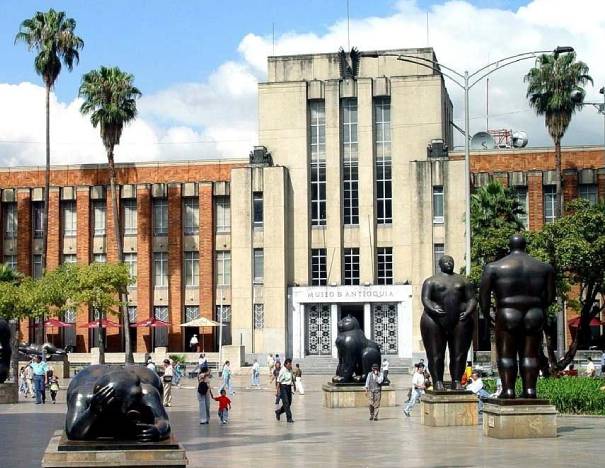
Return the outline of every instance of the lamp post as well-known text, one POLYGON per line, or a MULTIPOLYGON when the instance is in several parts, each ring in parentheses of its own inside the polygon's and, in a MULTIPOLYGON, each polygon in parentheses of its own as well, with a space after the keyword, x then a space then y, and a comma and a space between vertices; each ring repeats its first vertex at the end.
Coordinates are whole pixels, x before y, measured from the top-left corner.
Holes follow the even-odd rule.
POLYGON ((603 95, 603 101, 602 103, 594 102, 587 102, 583 103, 586 105, 590 105, 594 106, 597 110, 597 112, 603 115, 604 126, 603 131, 604 131, 603 135, 604 141, 603 140, 604 149, 605 151, 605 86, 600 88, 599 93, 603 95))

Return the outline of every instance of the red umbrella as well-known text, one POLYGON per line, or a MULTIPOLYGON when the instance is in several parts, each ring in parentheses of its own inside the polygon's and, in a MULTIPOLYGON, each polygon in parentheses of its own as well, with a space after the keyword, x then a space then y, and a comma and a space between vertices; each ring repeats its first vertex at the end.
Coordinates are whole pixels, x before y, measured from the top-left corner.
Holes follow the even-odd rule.
POLYGON ((74 324, 61 321, 61 320, 54 318, 50 318, 41 323, 35 323, 29 326, 33 327, 38 328, 43 326, 49 328, 54 327, 58 327, 62 328, 67 327, 72 327, 75 325, 74 324))
MULTIPOLYGON (((578 328, 580 324, 581 318, 580 316, 573 318, 568 321, 568 326, 571 328, 578 328)), ((593 327, 597 327, 602 325, 603 323, 595 317, 590 320, 589 326, 593 327)))
POLYGON ((100 326, 104 328, 111 327, 120 327, 120 324, 114 322, 107 319, 106 319, 99 320, 93 320, 87 323, 80 326, 79 328, 86 328, 91 329, 100 327, 99 326, 99 322, 101 322, 100 326))
POLYGON ((146 319, 135 323, 130 325, 132 327, 163 327, 167 328, 171 325, 169 323, 156 318, 152 318, 150 319, 146 319))

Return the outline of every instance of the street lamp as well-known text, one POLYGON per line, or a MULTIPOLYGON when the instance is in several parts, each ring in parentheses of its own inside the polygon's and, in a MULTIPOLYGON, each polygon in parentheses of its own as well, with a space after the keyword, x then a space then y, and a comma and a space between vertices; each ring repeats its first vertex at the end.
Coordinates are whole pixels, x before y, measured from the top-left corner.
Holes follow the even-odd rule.
POLYGON ((596 108, 598 113, 602 114, 604 118, 604 142, 603 140, 604 148, 605 150, 605 86, 600 88, 599 93, 603 95, 603 101, 602 103, 594 102, 584 102, 585 105, 591 105, 595 107, 596 108))
POLYGON ((371 52, 361 53, 363 57, 395 56, 398 60, 426 67, 443 76, 448 78, 464 91, 464 113, 465 163, 464 167, 465 173, 465 263, 466 276, 470 275, 471 267, 471 240, 470 207, 471 203, 470 184, 469 112, 469 91, 479 82, 497 70, 517 62, 533 58, 538 54, 551 53, 557 55, 574 51, 573 47, 567 46, 559 46, 552 50, 543 50, 520 53, 494 61, 470 73, 466 70, 462 73, 435 60, 417 56, 404 54, 371 52))

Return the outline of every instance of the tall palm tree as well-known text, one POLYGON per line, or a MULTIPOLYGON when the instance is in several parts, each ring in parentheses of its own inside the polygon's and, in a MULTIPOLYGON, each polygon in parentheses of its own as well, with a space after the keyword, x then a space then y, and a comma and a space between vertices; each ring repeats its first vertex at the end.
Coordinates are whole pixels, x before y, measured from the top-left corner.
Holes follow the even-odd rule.
MULTIPOLYGON (((102 66, 97 70, 92 70, 84 75, 79 90, 79 96, 84 99, 80 109, 82 114, 89 115, 93 127, 99 127, 102 141, 105 146, 110 174, 110 181, 116 250, 119 262, 123 262, 123 251, 120 222, 116 192, 116 178, 114 156, 114 147, 119 144, 124 125, 135 119, 137 114, 136 101, 142 94, 134 85, 134 76, 115 67, 106 67, 102 66)), ((122 295, 122 306, 123 328, 127 363, 134 363, 129 330, 129 317, 126 309, 127 297, 127 290, 123 290, 122 295)), ((100 340, 104 339, 101 332, 100 340)), ((100 326, 99 331, 103 330, 100 326)))
POLYGON ((561 141, 571 121, 573 114, 582 107, 585 95, 584 87, 588 82, 593 83, 592 79, 588 74, 589 68, 583 61, 576 61, 576 56, 574 52, 560 54, 543 54, 536 59, 535 67, 531 68, 523 80, 528 83, 526 96, 537 114, 544 116, 547 129, 555 145, 556 187, 556 216, 560 216, 563 212, 563 198, 561 188, 562 183, 561 174, 561 141))

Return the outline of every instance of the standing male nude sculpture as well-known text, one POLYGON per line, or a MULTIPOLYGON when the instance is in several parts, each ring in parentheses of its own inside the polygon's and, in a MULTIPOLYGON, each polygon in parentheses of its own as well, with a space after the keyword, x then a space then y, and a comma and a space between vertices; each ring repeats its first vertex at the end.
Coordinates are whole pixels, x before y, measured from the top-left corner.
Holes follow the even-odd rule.
POLYGON ((526 242, 522 235, 514 235, 509 240, 510 254, 499 260, 486 265, 482 277, 480 287, 480 306, 486 316, 490 308, 492 291, 496 300, 496 317, 495 334, 498 370, 502 383, 502 392, 499 398, 508 399, 516 399, 515 384, 519 368, 523 386, 522 397, 536 399, 536 385, 539 372, 539 362, 542 333, 545 317, 545 311, 555 298, 555 280, 554 269, 549 265, 531 257, 525 252, 526 242))

